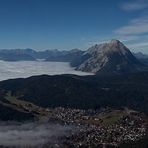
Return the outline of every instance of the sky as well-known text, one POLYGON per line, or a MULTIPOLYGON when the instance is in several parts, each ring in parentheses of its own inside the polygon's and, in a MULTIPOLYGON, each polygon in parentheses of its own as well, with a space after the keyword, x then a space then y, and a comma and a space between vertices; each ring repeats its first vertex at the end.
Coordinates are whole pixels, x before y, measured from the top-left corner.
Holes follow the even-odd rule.
POLYGON ((148 53, 148 0, 0 0, 0 49, 27 48, 32 48, 38 50, 52 49, 69 50, 74 48, 78 48, 84 50, 93 45, 108 41, 112 39, 117 39, 125 43, 132 51, 137 52, 142 51, 140 52, 148 53))

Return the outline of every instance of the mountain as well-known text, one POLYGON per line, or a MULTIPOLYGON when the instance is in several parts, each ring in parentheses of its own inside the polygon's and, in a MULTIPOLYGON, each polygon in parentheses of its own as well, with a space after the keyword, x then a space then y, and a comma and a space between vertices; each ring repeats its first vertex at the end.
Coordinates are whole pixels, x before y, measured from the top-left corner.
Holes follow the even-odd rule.
POLYGON ((79 70, 87 72, 92 72, 98 74, 118 74, 131 73, 140 71, 145 70, 145 66, 136 58, 124 44, 117 40, 112 40, 111 42, 98 45, 96 45, 88 49, 83 55, 88 57, 88 59, 84 60, 81 64, 77 66, 76 70, 79 70))
POLYGON ((52 50, 48 50, 38 51, 34 51, 36 52, 32 55, 37 59, 46 59, 44 60, 48 59, 48 57, 52 56, 50 57, 58 55, 60 52, 58 49, 54 49, 52 50))
POLYGON ((38 51, 31 49, 27 48, 29 49, 4 49, 0 50, 0 60, 9 61, 34 61, 38 59, 44 59, 45 61, 64 62, 70 62, 72 66, 75 66, 75 63, 78 63, 76 62, 81 61, 82 54, 85 52, 78 49, 66 50, 57 50, 59 49, 48 50, 38 51))
POLYGON ((33 50, 29 49, 11 49, 9 50, 0 50, 0 60, 9 61, 35 61, 36 59, 30 54, 33 53, 33 50))
MULTIPOLYGON (((50 61, 63 62, 70 62, 71 64, 71 62, 80 60, 81 56, 81 55, 85 52, 78 49, 71 49, 73 50, 65 51, 67 50, 63 51, 59 51, 59 49, 57 52, 53 52, 49 54, 48 58, 46 58, 46 61, 50 61)), ((75 64, 71 65, 74 66, 74 65, 75 64)))
POLYGON ((6 54, 2 56, 1 55, 0 60, 7 61, 35 61, 36 59, 31 56, 27 54, 14 54, 8 55, 10 54, 6 54))

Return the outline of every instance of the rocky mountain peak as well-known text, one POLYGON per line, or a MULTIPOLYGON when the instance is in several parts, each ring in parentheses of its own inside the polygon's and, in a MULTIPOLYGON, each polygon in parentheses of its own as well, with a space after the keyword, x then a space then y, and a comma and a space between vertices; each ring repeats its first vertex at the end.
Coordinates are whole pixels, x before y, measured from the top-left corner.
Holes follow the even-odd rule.
POLYGON ((89 72, 98 73, 102 72, 103 74, 106 73, 125 73, 138 71, 144 68, 137 58, 134 56, 133 55, 127 47, 121 42, 118 40, 114 39, 110 41, 110 42, 98 45, 93 46, 88 49, 85 54, 85 55, 89 55, 89 58, 84 61, 76 68, 79 70, 89 72))
POLYGON ((120 41, 116 39, 112 39, 110 43, 115 44, 120 44, 121 42, 120 41))
POLYGON ((86 52, 86 53, 91 54, 97 54, 95 53, 100 54, 98 53, 107 54, 111 54, 115 52, 117 52, 121 54, 125 54, 124 55, 130 52, 128 48, 122 43, 118 40, 114 39, 109 42, 110 43, 96 44, 96 45, 89 48, 86 52))

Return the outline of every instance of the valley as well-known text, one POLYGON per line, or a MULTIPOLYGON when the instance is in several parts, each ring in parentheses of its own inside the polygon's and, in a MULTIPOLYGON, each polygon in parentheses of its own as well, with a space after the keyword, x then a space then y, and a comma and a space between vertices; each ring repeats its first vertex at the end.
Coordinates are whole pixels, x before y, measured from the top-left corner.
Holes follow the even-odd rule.
MULTIPOLYGON (((123 145, 128 145, 129 142, 136 143, 142 139, 147 138, 147 129, 148 119, 146 115, 142 113, 126 108, 120 109, 103 108, 98 110, 91 109, 85 110, 59 107, 55 108, 45 108, 37 106, 31 102, 23 101, 16 98, 19 96, 11 96, 11 92, 8 92, 6 95, 4 100, 0 102, 1 105, 15 110, 21 113, 27 113, 34 116, 30 122, 28 119, 28 125, 32 121, 38 125, 35 126, 39 126, 47 127, 53 124, 58 127, 59 126, 66 129, 65 134, 59 135, 61 134, 56 134, 48 138, 48 134, 46 135, 46 139, 44 143, 37 144, 44 148, 49 147, 59 147, 63 148, 68 147, 68 148, 75 147, 101 147, 105 146, 110 147, 119 147, 123 145)), ((29 144, 27 141, 26 146, 32 148, 36 147, 36 143, 29 144)), ((16 148, 24 146, 17 144, 12 146, 16 148)), ((2 146, 5 148, 5 144, 2 146)), ((23 135, 19 135, 20 137, 23 135)))

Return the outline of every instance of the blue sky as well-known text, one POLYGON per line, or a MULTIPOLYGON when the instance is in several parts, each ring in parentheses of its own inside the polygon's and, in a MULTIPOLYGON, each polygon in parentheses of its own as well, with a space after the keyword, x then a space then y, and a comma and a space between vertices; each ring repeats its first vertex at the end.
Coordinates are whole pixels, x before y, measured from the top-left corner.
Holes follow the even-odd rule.
POLYGON ((68 50, 74 48, 86 49, 94 44, 98 44, 115 38, 120 40, 124 42, 132 51, 140 51, 148 53, 148 0, 0 0, 0 49, 9 48, 32 48, 40 50, 49 49, 64 49, 68 50))

